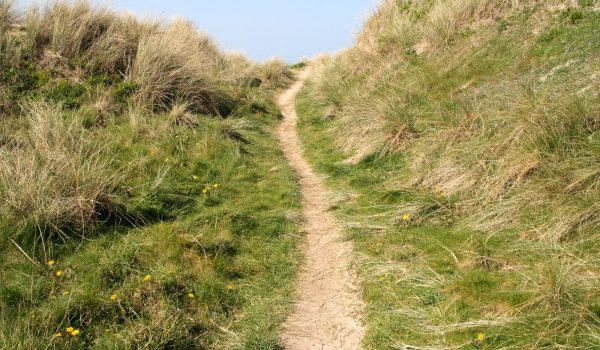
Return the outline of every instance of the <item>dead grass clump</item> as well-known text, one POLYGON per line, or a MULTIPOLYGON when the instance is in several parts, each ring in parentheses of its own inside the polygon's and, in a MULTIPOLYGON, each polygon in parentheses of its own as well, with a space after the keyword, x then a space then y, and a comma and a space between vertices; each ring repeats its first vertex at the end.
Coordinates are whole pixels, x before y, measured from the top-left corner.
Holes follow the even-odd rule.
POLYGON ((88 71, 99 71, 107 73, 125 74, 136 52, 140 37, 145 33, 155 30, 159 25, 155 22, 142 22, 131 16, 117 14, 103 7, 96 7, 85 1, 79 0, 75 2, 59 1, 51 2, 45 8, 34 7, 30 8, 25 18, 25 27, 32 47, 39 52, 50 51, 55 57, 62 57, 68 60, 77 59, 88 71))
POLYGON ((0 115, 4 116, 5 114, 10 108, 13 101, 12 101, 10 92, 4 86, 0 86, 0 115))
POLYGON ((0 0, 0 33, 3 33, 9 29, 14 22, 14 17, 13 8, 14 0, 0 0))
POLYGON ((22 147, 10 149, 2 149, 0 155, 0 190, 3 199, 0 205, 6 214, 5 219, 22 225, 14 229, 15 234, 33 228, 46 239, 56 234, 66 235, 71 229, 83 233, 105 213, 110 212, 113 208, 115 191, 120 175, 111 168, 110 158, 105 149, 93 143, 79 122, 75 120, 66 120, 59 108, 42 103, 31 103, 26 109, 28 127, 25 142, 22 147))
POLYGON ((224 53, 219 63, 219 67, 218 76, 219 80, 232 85, 244 88, 249 85, 254 77, 254 74, 257 69, 257 64, 248 59, 247 57, 240 53, 224 53))
POLYGON ((272 87, 283 87, 289 85, 294 79, 293 74, 288 65, 283 60, 277 59, 273 59, 261 64, 257 67, 259 79, 260 79, 265 83, 272 87))
POLYGON ((112 13, 103 8, 95 8, 86 1, 78 1, 71 3, 64 1, 57 1, 48 4, 45 8, 32 7, 28 14, 27 27, 37 47, 47 47, 58 55, 69 58, 77 57, 83 53, 95 43, 113 24, 117 19, 112 13))
POLYGON ((221 57, 217 47, 212 40, 205 35, 197 32, 191 23, 179 20, 158 31, 144 35, 140 41, 136 56, 129 75, 129 79, 138 85, 137 99, 139 103, 155 106, 166 110, 177 100, 186 100, 196 112, 225 115, 231 112, 233 101, 219 88, 215 73, 219 65, 221 57))
POLYGON ((432 8, 428 15, 426 34, 431 42, 447 44, 452 37, 459 31, 467 26, 477 26, 479 22, 500 17, 507 11, 522 4, 524 1, 515 0, 511 1, 495 0, 460 0, 458 1, 438 1, 432 8))
POLYGON ((198 122, 192 114, 188 113, 189 104, 184 102, 180 103, 177 103, 173 105, 169 115, 172 125, 177 126, 184 126, 190 128, 195 128, 199 126, 198 122))

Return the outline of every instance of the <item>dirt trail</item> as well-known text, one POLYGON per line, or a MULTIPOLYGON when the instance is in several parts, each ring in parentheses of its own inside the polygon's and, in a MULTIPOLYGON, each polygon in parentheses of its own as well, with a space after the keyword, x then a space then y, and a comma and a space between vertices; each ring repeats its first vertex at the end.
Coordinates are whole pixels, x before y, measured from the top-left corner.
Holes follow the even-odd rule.
POLYGON ((356 271, 352 266, 352 242, 344 240, 342 229, 329 209, 329 198, 321 179, 313 170, 302 154, 302 147, 296 131, 297 117, 295 106, 295 98, 303 85, 307 72, 304 72, 293 86, 279 97, 278 102, 284 117, 278 131, 281 146, 291 165, 299 175, 302 190, 304 225, 306 237, 303 249, 305 259, 297 280, 295 309, 284 325, 283 333, 281 339, 287 350, 302 350, 317 349, 321 350, 338 349, 350 350, 359 349, 364 330, 360 320, 363 307, 356 271))

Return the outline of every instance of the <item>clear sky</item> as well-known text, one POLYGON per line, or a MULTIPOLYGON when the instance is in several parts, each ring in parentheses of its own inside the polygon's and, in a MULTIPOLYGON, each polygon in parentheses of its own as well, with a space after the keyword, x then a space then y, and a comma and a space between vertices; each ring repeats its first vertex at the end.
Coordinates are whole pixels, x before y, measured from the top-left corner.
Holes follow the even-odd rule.
MULTIPOLYGON (((377 4, 378 0, 159 0, 93 0, 94 3, 105 4, 114 9, 125 9, 138 15, 145 16, 170 18, 179 16, 191 19, 197 24, 198 28, 207 32, 220 43, 224 49, 243 52, 258 60, 279 57, 293 63, 304 57, 310 57, 322 52, 332 52, 352 45, 355 33, 359 32, 364 21, 377 4)), ((40 0, 16 0, 20 5, 25 6, 31 2, 40 3, 40 0)))

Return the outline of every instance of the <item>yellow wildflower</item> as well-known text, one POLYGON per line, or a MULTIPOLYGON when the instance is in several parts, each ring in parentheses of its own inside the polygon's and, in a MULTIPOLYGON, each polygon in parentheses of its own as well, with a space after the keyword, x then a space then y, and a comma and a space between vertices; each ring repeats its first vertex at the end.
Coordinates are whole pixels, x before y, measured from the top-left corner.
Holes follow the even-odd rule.
POLYGON ((208 193, 208 189, 203 189, 202 192, 203 194, 207 194, 208 193))
POLYGON ((54 266, 55 265, 55 261, 54 260, 50 260, 46 263, 50 266, 54 266))
POLYGON ((55 333, 53 337, 56 338, 60 338, 62 337, 62 333, 60 332, 56 333, 55 333))
POLYGON ((76 336, 79 335, 80 331, 76 329, 72 331, 71 334, 72 336, 76 336))
POLYGON ((412 219, 412 215, 411 213, 407 213, 402 216, 402 220, 407 222, 411 220, 412 219))
POLYGON ((63 296, 65 296, 69 295, 69 292, 68 291, 64 291, 63 294, 63 296))
POLYGON ((188 293, 188 295, 187 295, 189 299, 194 299, 195 295, 192 293, 188 293))
POLYGON ((230 285, 227 285, 227 289, 230 290, 234 290, 235 288, 236 287, 232 284, 228 284, 230 285))
POLYGON ((198 180, 199 178, 199 177, 194 175, 193 178, 193 180, 198 180))
POLYGON ((54 274, 58 277, 61 277, 62 275, 62 271, 58 271, 54 274))
POLYGON ((215 188, 217 188, 221 185, 217 184, 214 184, 213 187, 215 188))
POLYGON ((113 301, 117 300, 117 295, 116 294, 112 294, 110 297, 111 300, 113 301))
POLYGON ((147 282, 151 280, 152 278, 152 276, 148 274, 149 275, 146 275, 143 279, 143 281, 147 282))
POLYGON ((66 330, 69 334, 70 333, 74 331, 74 328, 72 327, 67 327, 66 330))
POLYGON ((479 333, 477 336, 477 340, 481 342, 485 340, 486 336, 485 333, 479 333))

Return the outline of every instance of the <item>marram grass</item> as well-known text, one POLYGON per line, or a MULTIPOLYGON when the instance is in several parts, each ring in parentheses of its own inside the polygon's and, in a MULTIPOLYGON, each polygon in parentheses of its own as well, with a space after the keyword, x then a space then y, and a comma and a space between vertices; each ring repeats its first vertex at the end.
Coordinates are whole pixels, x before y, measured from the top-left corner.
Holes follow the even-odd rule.
POLYGON ((332 57, 324 56, 312 65, 312 72, 298 103, 306 152, 339 194, 338 213, 356 244, 364 283, 364 298, 368 304, 366 348, 373 349, 592 349, 599 348, 600 321, 597 302, 600 266, 597 259, 598 145, 597 123, 600 107, 598 76, 600 20, 596 1, 385 1, 367 24, 355 47, 332 57))

